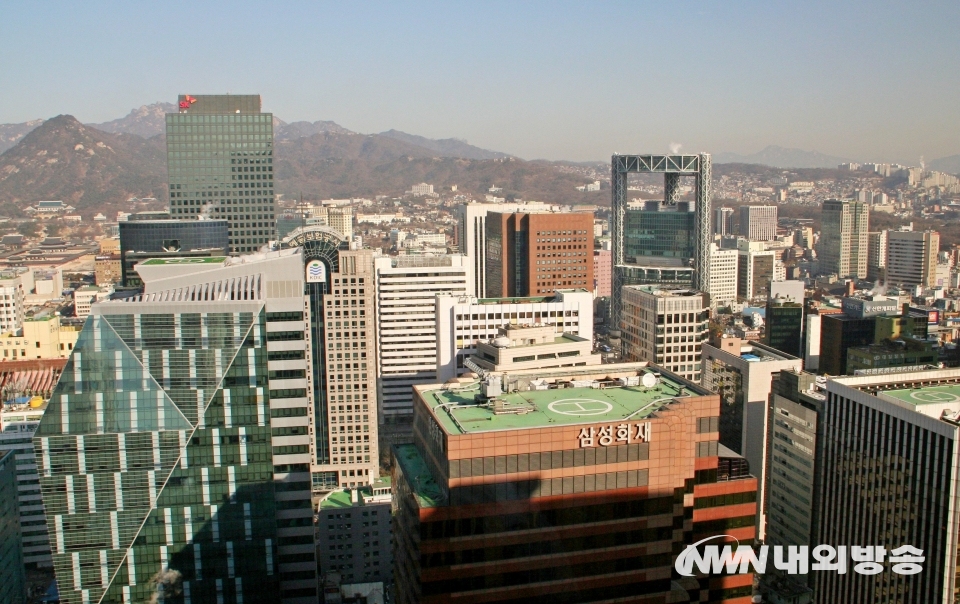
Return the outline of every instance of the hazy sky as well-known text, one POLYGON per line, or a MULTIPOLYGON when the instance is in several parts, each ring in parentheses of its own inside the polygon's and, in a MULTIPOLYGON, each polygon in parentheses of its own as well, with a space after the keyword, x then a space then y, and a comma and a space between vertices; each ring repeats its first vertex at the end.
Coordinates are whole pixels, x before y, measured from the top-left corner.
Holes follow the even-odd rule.
POLYGON ((911 162, 960 153, 960 2, 759 1, 641 2, 347 2, 20 2, 0 0, 0 124, 69 113, 88 123, 118 118, 134 107, 160 100, 174 103, 179 93, 261 93, 265 109, 288 121, 329 119, 357 132, 378 132, 392 128, 433 138, 459 137, 479 146, 531 158, 597 160, 619 153, 666 151, 671 143, 681 143, 684 151, 752 153, 769 144, 813 150, 855 159, 911 162))

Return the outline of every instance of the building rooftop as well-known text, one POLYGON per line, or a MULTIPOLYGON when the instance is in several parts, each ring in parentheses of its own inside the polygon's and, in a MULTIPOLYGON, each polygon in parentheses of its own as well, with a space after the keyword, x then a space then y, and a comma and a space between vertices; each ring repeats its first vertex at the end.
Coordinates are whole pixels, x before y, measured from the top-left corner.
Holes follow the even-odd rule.
POLYGON ((685 386, 679 382, 661 375, 656 385, 649 388, 640 385, 622 386, 620 381, 614 381, 595 388, 583 382, 568 382, 580 387, 557 388, 503 393, 495 398, 496 404, 492 402, 480 404, 474 400, 481 391, 480 381, 447 389, 420 390, 421 395, 433 411, 443 429, 449 434, 455 435, 503 430, 508 430, 645 418, 678 397, 690 395, 685 386))
POLYGON ((170 265, 193 264, 216 264, 224 262, 227 258, 223 256, 212 256, 210 257, 191 257, 185 258, 181 257, 169 258, 156 258, 145 261, 143 264, 148 265, 170 265))
POLYGON ((405 476, 406 480, 421 507, 435 507, 440 505, 446 500, 441 486, 435 482, 422 456, 413 444, 394 445, 394 456, 398 465, 405 476))
POLYGON ((877 394, 882 397, 891 397, 900 402, 917 407, 927 405, 945 405, 960 402, 960 384, 943 384, 945 385, 927 386, 889 390, 883 391, 877 394))

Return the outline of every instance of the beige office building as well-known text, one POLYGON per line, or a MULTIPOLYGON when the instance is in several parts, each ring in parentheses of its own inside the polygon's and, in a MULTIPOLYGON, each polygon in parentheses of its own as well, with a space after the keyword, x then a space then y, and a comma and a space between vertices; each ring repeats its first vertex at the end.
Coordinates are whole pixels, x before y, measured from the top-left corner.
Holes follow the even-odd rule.
POLYGON ((834 274, 841 278, 850 277, 864 279, 867 275, 869 217, 869 206, 863 203, 847 200, 828 200, 823 202, 821 234, 819 245, 820 273, 825 275, 834 274))
POLYGON ((622 341, 625 361, 645 361, 657 364, 674 373, 695 382, 700 381, 702 345, 708 336, 709 296, 702 292, 682 289, 672 290, 661 289, 656 286, 636 286, 623 287, 622 341))

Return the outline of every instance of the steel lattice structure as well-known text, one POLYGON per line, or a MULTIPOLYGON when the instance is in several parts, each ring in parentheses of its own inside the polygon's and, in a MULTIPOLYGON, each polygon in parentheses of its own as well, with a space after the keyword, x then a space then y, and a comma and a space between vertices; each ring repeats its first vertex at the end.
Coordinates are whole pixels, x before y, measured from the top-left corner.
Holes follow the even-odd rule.
POLYGON ((623 273, 617 268, 624 264, 624 225, 627 202, 627 181, 629 173, 664 173, 664 202, 674 206, 679 199, 680 177, 694 175, 696 182, 695 220, 696 232, 693 287, 701 291, 708 291, 709 275, 706 269, 709 264, 709 245, 711 238, 711 194, 712 162, 710 154, 702 153, 695 155, 613 155, 611 163, 612 207, 612 243, 613 287, 611 303, 611 315, 617 330, 621 325, 623 273))

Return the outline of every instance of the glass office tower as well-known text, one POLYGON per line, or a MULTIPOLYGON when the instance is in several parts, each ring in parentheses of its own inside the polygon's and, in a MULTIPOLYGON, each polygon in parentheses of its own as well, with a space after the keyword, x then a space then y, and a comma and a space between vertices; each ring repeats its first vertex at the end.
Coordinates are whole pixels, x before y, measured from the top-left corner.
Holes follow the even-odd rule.
POLYGON ((141 296, 94 305, 34 437, 41 491, 50 529, 52 557, 63 604, 151 602, 190 604, 225 602, 314 604, 318 598, 310 475, 312 411, 306 374, 303 263, 298 249, 203 265, 194 265, 195 272, 185 273, 183 263, 154 264, 141 296))
POLYGON ((261 113, 260 95, 180 95, 178 113, 166 115, 167 156, 170 194, 170 211, 174 218, 196 217, 202 215, 229 221, 230 250, 234 254, 254 252, 276 238, 273 179, 273 116, 269 113, 261 113))

